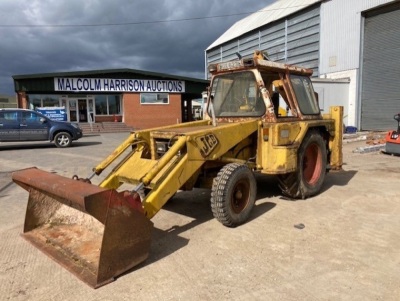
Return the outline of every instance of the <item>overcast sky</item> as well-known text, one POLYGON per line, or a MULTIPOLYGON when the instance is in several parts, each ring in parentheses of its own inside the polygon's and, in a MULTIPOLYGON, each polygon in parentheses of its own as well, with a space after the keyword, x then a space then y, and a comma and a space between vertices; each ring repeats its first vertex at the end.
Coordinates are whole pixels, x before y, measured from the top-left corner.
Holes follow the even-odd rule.
POLYGON ((276 0, 115 0, 111 1, 103 0, 0 0, 0 94, 14 95, 12 75, 122 68, 130 68, 198 78, 204 78, 204 51, 210 45, 232 25, 249 14, 265 7, 276 0))

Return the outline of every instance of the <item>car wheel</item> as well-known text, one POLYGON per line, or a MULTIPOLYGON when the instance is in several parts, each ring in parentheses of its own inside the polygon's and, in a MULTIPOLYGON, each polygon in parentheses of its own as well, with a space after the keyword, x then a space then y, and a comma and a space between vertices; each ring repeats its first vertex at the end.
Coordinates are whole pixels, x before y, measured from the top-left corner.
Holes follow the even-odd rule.
POLYGON ((70 134, 66 132, 60 132, 56 134, 54 140, 56 146, 60 148, 62 148, 69 147, 71 144, 72 143, 72 139, 70 134))

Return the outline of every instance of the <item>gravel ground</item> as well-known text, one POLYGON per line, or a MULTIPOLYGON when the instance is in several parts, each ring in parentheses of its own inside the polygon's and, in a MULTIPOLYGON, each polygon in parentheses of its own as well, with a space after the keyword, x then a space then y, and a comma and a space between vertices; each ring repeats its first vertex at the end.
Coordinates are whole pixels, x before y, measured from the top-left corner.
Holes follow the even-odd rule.
POLYGON ((353 153, 355 148, 366 145, 364 140, 344 144, 344 171, 328 173, 321 195, 302 201, 289 201, 281 196, 273 177, 258 177, 258 195, 255 208, 248 223, 233 229, 224 227, 213 218, 209 205, 210 191, 197 189, 191 192, 180 192, 153 218, 154 228, 152 244, 149 257, 144 263, 107 285, 96 290, 92 289, 21 238, 28 194, 18 186, 11 182, 11 171, 33 166, 70 177, 75 174, 87 176, 93 166, 103 159, 126 137, 127 133, 88 136, 74 143, 74 148, 58 149, 49 143, 34 143, 22 144, 0 143, 0 300, 353 300, 400 300, 400 204, 399 199, 400 157, 385 155, 379 152, 353 153))

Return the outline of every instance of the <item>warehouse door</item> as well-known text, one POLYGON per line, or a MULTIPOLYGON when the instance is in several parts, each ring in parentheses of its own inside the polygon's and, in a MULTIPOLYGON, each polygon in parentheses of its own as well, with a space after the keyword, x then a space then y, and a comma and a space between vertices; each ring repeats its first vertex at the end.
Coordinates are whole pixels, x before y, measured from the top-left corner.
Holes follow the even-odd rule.
POLYGON ((372 12, 366 13, 365 18, 362 69, 361 94, 361 130, 385 130, 393 129, 396 125, 393 119, 394 114, 400 112, 400 10, 400 6, 397 2, 395 5, 388 6, 372 12))

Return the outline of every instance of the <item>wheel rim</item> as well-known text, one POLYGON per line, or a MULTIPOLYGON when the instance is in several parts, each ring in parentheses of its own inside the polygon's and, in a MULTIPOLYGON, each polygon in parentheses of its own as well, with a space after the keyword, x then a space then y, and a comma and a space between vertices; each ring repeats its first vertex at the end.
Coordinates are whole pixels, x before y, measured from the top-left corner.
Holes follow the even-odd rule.
POLYGON ((249 202, 250 194, 250 182, 244 179, 237 182, 233 190, 233 192, 231 198, 231 206, 233 211, 237 214, 238 214, 244 210, 249 202))
POLYGON ((322 168, 322 153, 318 145, 316 144, 310 144, 307 148, 304 155, 303 160, 303 175, 304 179, 308 184, 312 185, 318 182, 319 179, 321 174, 322 168))
POLYGON ((59 145, 64 146, 68 144, 69 142, 69 138, 63 135, 59 137, 58 140, 59 145))

